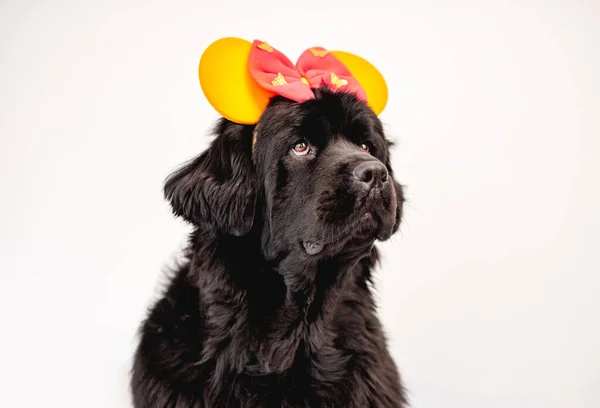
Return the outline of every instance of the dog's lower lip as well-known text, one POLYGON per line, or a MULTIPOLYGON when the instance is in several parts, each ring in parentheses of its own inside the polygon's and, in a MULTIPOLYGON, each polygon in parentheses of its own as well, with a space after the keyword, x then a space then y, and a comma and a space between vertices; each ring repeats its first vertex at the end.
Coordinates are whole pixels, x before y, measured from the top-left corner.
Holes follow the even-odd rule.
POLYGON ((324 244, 307 241, 303 241, 303 245, 306 252, 310 255, 315 255, 319 253, 323 250, 324 246, 324 244))

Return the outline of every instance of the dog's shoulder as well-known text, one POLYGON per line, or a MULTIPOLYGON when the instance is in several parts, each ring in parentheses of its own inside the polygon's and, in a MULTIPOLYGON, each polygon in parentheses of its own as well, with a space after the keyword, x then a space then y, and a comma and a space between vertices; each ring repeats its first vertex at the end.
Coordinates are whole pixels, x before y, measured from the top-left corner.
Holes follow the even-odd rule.
POLYGON ((168 401, 176 392, 181 400, 186 394, 194 400, 198 388, 204 381, 203 374, 197 363, 201 355, 204 329, 200 312, 198 290, 188 278, 190 265, 186 264, 180 267, 171 277, 163 295, 154 303, 140 329, 140 339, 134 360, 131 385, 137 404, 151 397, 152 402, 142 406, 156 406, 156 399, 168 401), (147 381, 150 377, 155 381, 147 381), (169 387, 162 386, 168 383, 169 387))

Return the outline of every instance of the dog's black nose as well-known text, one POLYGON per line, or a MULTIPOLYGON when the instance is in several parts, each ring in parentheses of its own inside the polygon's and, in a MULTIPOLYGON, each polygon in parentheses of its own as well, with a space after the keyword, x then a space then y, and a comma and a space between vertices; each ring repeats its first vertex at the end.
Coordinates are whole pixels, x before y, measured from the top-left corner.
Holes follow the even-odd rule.
POLYGON ((367 189, 378 188, 382 187, 388 180, 388 171, 384 164, 378 161, 372 160, 368 160, 360 163, 355 167, 352 174, 356 183, 367 189))

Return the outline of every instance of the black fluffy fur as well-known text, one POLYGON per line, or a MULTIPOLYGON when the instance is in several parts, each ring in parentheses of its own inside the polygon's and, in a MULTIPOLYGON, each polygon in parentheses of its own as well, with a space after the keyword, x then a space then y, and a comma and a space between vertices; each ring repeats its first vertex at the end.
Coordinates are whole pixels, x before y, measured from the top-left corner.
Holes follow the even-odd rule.
POLYGON ((135 408, 208 408, 293 407, 400 408, 406 406, 405 394, 376 313, 371 290, 371 271, 379 258, 373 242, 388 239, 400 226, 403 198, 402 189, 393 177, 386 138, 380 121, 366 105, 348 94, 317 89, 315 99, 300 104, 275 96, 259 121, 254 151, 252 145, 254 126, 239 125, 222 119, 216 128, 216 138, 207 150, 167 178, 164 191, 175 213, 194 225, 184 263, 175 274, 162 298, 152 307, 140 331, 140 341, 134 358, 131 385, 135 408), (351 174, 358 164, 374 160, 387 167, 387 183, 366 191, 351 174), (292 149, 299 140, 310 146, 310 153, 299 156, 292 149), (304 248, 306 242, 324 245, 321 253, 310 255, 304 248))

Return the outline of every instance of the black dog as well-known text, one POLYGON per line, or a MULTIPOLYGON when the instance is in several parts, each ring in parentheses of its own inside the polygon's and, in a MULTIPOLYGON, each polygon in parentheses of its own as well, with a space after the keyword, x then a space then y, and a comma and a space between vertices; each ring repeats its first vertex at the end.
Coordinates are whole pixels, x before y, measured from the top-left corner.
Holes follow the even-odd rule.
POLYGON ((387 142, 380 121, 370 108, 350 94, 316 88, 316 99, 297 104, 281 97, 274 97, 256 126, 240 125, 221 119, 216 129, 216 137, 209 149, 169 177, 164 192, 175 213, 194 225, 187 252, 187 262, 177 271, 163 297, 153 307, 141 329, 141 339, 135 357, 131 384, 135 408, 337 407, 380 408, 406 406, 403 388, 395 365, 387 349, 370 290, 371 270, 379 257, 373 241, 388 239, 400 226, 404 193, 392 176, 387 142))

